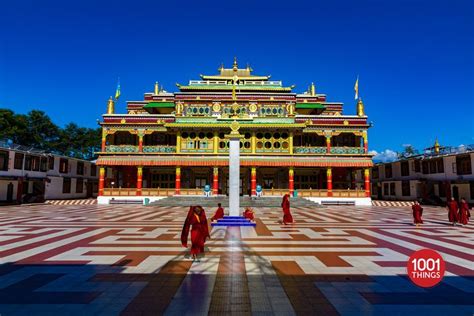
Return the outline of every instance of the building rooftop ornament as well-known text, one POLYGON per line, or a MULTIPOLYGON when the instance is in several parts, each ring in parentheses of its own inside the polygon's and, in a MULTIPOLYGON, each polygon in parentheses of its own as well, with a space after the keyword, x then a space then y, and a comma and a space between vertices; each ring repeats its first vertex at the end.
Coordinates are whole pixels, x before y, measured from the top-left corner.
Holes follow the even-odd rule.
POLYGON ((357 115, 360 116, 365 116, 365 113, 364 106, 363 102, 361 98, 359 98, 357 104, 357 115))
POLYGON ((110 97, 107 104, 107 114, 114 114, 115 110, 114 112, 114 101, 111 95, 110 97))

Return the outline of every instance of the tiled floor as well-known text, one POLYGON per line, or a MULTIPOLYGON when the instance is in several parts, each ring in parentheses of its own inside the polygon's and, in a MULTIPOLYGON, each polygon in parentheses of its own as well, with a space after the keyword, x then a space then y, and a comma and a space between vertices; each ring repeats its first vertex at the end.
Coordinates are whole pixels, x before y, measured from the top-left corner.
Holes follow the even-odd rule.
POLYGON ((0 315, 160 315, 228 315, 232 314, 277 315, 472 315, 474 311, 474 232, 473 225, 453 227, 448 224, 445 209, 426 207, 424 213, 425 224, 420 228, 412 226, 411 209, 404 207, 333 207, 313 209, 300 208, 292 210, 296 223, 292 225, 279 225, 282 210, 267 208, 257 210, 257 227, 216 227, 211 230, 212 239, 206 244, 207 252, 200 262, 192 262, 180 244, 180 232, 187 209, 174 207, 110 206, 86 205, 39 205, 0 208, 0 315), (447 273, 442 283, 431 289, 417 288, 406 276, 406 261, 412 252, 421 248, 432 248, 441 253, 446 262, 447 273))

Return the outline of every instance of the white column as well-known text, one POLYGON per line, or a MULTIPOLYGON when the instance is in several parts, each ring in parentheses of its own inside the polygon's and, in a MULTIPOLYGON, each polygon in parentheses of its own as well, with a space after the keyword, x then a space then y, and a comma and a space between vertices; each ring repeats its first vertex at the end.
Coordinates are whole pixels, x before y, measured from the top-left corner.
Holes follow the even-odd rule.
POLYGON ((240 212, 239 207, 240 209, 240 137, 232 137, 232 135, 229 139, 229 197, 229 216, 239 216, 240 212))

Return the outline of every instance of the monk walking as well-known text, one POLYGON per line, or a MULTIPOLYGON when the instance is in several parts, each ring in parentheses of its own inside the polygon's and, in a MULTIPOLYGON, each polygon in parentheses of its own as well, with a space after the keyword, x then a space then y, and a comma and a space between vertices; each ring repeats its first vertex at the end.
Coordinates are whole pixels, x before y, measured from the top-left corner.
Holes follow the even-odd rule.
POLYGON ((458 205, 454 198, 452 196, 451 201, 450 200, 447 204, 448 214, 449 222, 451 222, 454 227, 457 221, 458 221, 457 217, 458 213, 458 205))
POLYGON ((469 205, 468 204, 464 198, 462 198, 461 201, 459 209, 459 218, 458 216, 459 222, 463 225, 467 225, 470 217, 469 205))
POLYGON ((419 202, 415 200, 413 205, 412 207, 413 213, 414 223, 418 228, 419 224, 423 224, 422 215, 423 209, 419 203, 419 202))
POLYGON ((190 208, 182 230, 181 239, 182 245, 187 248, 188 235, 191 227, 191 241, 192 243, 190 252, 192 256, 193 260, 195 260, 199 254, 204 253, 204 246, 206 238, 210 238, 208 225, 207 220, 204 209, 200 206, 191 206, 190 208))
POLYGON ((254 211, 250 208, 246 208, 244 212, 243 211, 243 216, 251 221, 254 221, 254 211))
POLYGON ((290 203, 289 198, 290 200, 290 196, 289 194, 285 194, 282 201, 281 206, 283 210, 283 224, 293 223, 293 218, 290 211, 290 203))
POLYGON ((221 203, 218 203, 218 208, 215 213, 211 218, 211 221, 215 221, 224 217, 224 209, 222 208, 221 203))

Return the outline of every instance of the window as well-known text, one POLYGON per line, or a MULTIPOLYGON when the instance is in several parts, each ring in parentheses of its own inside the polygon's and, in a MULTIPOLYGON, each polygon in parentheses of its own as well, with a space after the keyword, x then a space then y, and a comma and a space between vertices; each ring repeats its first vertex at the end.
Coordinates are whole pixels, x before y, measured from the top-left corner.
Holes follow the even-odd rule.
POLYGON ((41 157, 40 168, 41 171, 43 172, 47 171, 47 158, 45 157, 41 157))
POLYGON ((0 151, 0 170, 5 171, 9 170, 8 169, 9 157, 9 153, 6 151, 0 151))
POLYGON ((409 196, 411 195, 410 188, 410 181, 402 181, 402 196, 409 196))
POLYGON ((388 183, 384 183, 384 195, 389 195, 389 185, 388 183))
POLYGON ((457 174, 460 175, 465 175, 472 174, 471 161, 471 159, 469 155, 464 155, 466 156, 457 156, 456 158, 457 174))
POLYGON ((444 164, 443 159, 437 159, 436 164, 437 162, 437 172, 440 173, 444 173, 444 164))
POLYGON ((429 174, 429 165, 428 161, 422 161, 422 173, 425 174, 429 174))
POLYGON ((67 173, 68 171, 68 160, 63 158, 60 159, 59 172, 62 173, 67 173))
MULTIPOLYGON (((151 187, 154 188, 174 188, 175 186, 175 174, 173 173, 153 173, 155 172, 151 173, 151 187)), ((92 166, 96 167, 95 165, 91 165, 92 168, 92 166)))
POLYGON ((48 169, 50 170, 54 170, 55 161, 54 156, 50 157, 48 159, 48 169))
POLYGON ((420 160, 414 160, 414 168, 415 172, 419 172, 418 173, 421 171, 420 160))
POLYGON ((83 175, 84 173, 84 163, 82 162, 77 162, 77 175, 83 175))
POLYGON ((395 190, 395 183, 390 183, 390 195, 394 196, 396 195, 395 190))
POLYGON ((31 170, 34 171, 39 171, 40 169, 40 157, 36 156, 33 156, 31 160, 32 165, 31 170))
POLYGON ((91 171, 90 175, 93 177, 95 177, 97 174, 97 168, 95 164, 91 164, 91 171))
POLYGON ((83 193, 83 185, 84 187, 83 179, 81 178, 77 178, 76 181, 76 193, 83 193))
POLYGON ((25 158, 25 165, 24 170, 31 170, 32 164, 32 156, 27 155, 25 158))
POLYGON ((372 190, 371 189, 372 195, 373 195, 377 196, 378 194, 378 187, 377 183, 373 183, 371 184, 372 190))
POLYGON ((436 166, 437 168, 437 164, 435 160, 431 160, 430 162, 429 160, 429 172, 430 174, 434 174, 437 173, 436 166))
POLYGON ((470 182, 470 198, 473 199, 474 199, 474 182, 470 182))
POLYGON ((14 166, 15 169, 21 170, 23 167, 24 154, 19 153, 15 153, 15 157, 14 166))
POLYGON ((391 164, 387 164, 386 166, 385 164, 385 177, 388 178, 392 178, 392 166, 391 164))
POLYGON ((379 169, 378 167, 374 167, 373 169, 372 167, 372 179, 378 179, 379 177, 379 169))
POLYGON ((401 163, 401 176, 409 176, 409 165, 408 161, 405 161, 401 163))
POLYGON ((71 178, 63 178, 63 193, 70 193, 71 191, 71 178))

